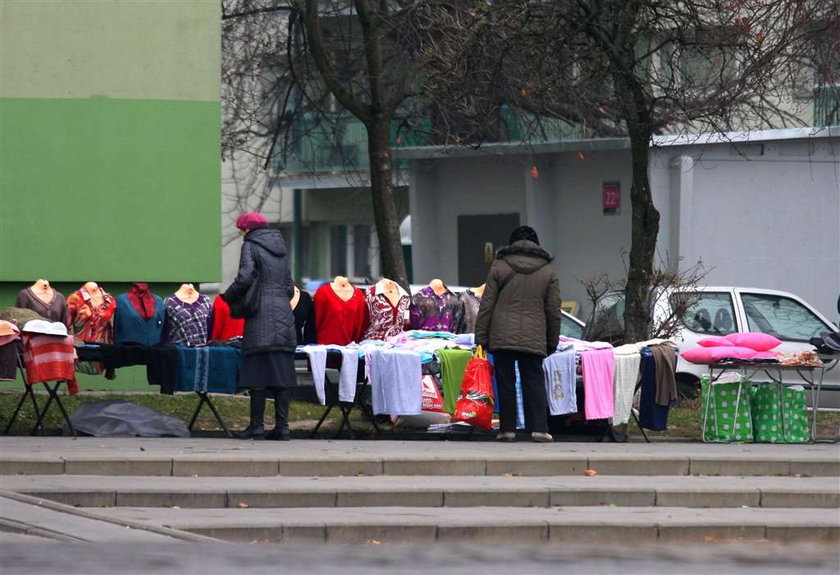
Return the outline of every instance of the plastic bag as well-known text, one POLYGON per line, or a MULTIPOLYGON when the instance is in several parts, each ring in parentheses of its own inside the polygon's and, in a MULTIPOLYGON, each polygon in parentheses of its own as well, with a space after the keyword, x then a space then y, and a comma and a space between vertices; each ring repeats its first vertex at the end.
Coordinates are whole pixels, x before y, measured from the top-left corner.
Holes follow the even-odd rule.
POLYGON ((453 420, 463 421, 481 429, 490 430, 492 426, 492 416, 494 408, 494 400, 492 378, 493 368, 480 346, 478 346, 474 356, 467 365, 461 387, 459 398, 456 404, 453 420))
POLYGON ((422 410, 426 412, 444 412, 443 405, 443 397, 438 386, 434 375, 428 374, 422 376, 422 410))

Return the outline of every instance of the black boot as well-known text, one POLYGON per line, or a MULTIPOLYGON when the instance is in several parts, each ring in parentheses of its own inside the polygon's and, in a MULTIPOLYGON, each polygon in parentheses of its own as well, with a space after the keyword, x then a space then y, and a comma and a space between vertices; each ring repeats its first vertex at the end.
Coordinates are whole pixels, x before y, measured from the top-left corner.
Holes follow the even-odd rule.
POLYGON ((273 440, 286 441, 290 440, 290 431, 288 425, 288 414, 290 402, 288 388, 277 388, 272 391, 274 398, 275 420, 275 425, 274 429, 266 434, 266 439, 273 440))
POLYGON ((250 404, 250 422, 247 428, 241 432, 234 435, 238 438, 243 439, 261 440, 265 439, 264 421, 264 416, 266 397, 266 391, 263 389, 252 389, 249 390, 250 404))

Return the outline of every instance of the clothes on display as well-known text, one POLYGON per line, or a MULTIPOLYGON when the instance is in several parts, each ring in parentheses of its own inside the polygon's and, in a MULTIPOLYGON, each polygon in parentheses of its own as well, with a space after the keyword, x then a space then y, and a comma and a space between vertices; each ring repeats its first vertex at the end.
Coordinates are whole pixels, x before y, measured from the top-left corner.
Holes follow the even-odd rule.
POLYGON ((543 362, 543 369, 545 378, 547 399, 550 415, 554 416, 578 412, 576 388, 576 352, 570 348, 555 353, 545 358, 543 362))
POLYGON ((54 322, 58 321, 65 322, 67 313, 66 302, 65 297, 51 286, 49 281, 41 278, 36 281, 33 285, 25 288, 19 292, 16 300, 15 307, 29 309, 36 312, 43 317, 54 322))
POLYGON ((116 302, 112 296, 94 282, 88 282, 66 299, 67 307, 66 323, 77 343, 99 343, 108 344, 113 342, 113 318, 116 311, 116 302))
POLYGON ((439 280, 432 280, 429 285, 423 288, 412 296, 410 315, 410 328, 416 330, 456 332, 463 321, 464 311, 464 305, 457 295, 452 292, 439 280))
POLYGON ((440 363, 441 381, 443 389, 443 397, 444 401, 443 406, 444 410, 450 414, 454 412, 456 403, 458 399, 464 374, 468 363, 473 356, 471 351, 463 349, 442 349, 435 352, 440 363))
POLYGON ((8 321, 0 320, 0 381, 7 380, 14 380, 16 377, 16 371, 18 364, 18 353, 20 337, 20 330, 16 325, 8 321))
POLYGON ((463 305, 464 314, 461 324, 457 329, 456 333, 474 333, 476 319, 480 305, 481 297, 484 290, 484 283, 481 286, 465 290, 458 295, 463 305))
POLYGON ((384 278, 369 288, 364 292, 368 316, 368 326, 363 336, 363 340, 384 340, 403 332, 409 324, 409 309, 411 302, 411 298, 407 292, 395 282, 384 278))
POLYGON ((27 384, 44 383, 54 381, 66 381, 69 394, 76 394, 78 390, 74 366, 76 359, 76 353, 72 336, 48 335, 24 332, 22 336, 23 348, 23 357, 27 384))
POLYGON ((422 413, 422 368, 419 355, 409 351, 390 349, 374 349, 365 357, 370 364, 370 380, 373 414, 403 415, 416 415, 422 413))
POLYGON ((290 303, 291 303, 295 322, 295 330, 297 341, 297 345, 302 345, 313 344, 317 342, 317 337, 314 306, 312 296, 306 291, 295 286, 295 292, 290 303))
POLYGON ((212 326, 210 332, 210 339, 226 341, 238 337, 242 337, 244 333, 244 326, 245 320, 240 318, 232 318, 230 315, 230 308, 223 298, 218 296, 214 298, 212 308, 212 326))
POLYGON ((118 344, 129 344, 154 345, 160 342, 162 335, 165 316, 165 309, 163 300, 158 296, 150 292, 146 283, 136 282, 129 291, 117 297, 114 321, 114 342, 118 344))
POLYGON ((177 291, 166 298, 164 304, 166 317, 162 341, 183 345, 190 347, 206 345, 208 341, 209 329, 212 306, 208 297, 194 288, 192 284, 183 284, 177 291))
POLYGON ((345 277, 337 276, 334 281, 319 287, 313 299, 314 306, 317 343, 324 344, 346 345, 351 343, 362 341, 367 325, 367 307, 364 294, 360 289, 352 285, 345 277))

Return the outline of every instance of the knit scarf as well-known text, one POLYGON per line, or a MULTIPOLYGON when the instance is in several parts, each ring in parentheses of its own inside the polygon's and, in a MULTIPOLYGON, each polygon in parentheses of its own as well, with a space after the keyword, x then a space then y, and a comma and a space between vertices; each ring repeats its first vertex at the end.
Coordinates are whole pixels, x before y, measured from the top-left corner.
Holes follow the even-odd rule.
POLYGON ((148 320, 154 316, 156 307, 156 302, 153 294, 149 292, 147 283, 132 283, 132 287, 128 292, 128 299, 143 320, 148 320))

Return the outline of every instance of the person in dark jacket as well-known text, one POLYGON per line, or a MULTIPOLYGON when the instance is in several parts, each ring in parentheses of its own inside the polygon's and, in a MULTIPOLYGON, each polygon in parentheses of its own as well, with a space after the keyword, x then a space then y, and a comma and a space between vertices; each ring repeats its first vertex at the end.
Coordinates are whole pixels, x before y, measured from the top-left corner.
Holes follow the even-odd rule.
POLYGON ((260 439, 289 440, 288 418, 289 400, 289 389, 297 384, 294 360, 296 341, 295 322, 290 302, 294 289, 284 238, 279 230, 268 228, 268 221, 261 214, 251 212, 240 215, 235 224, 244 235, 237 277, 222 297, 229 303, 239 301, 254 281, 259 281, 259 306, 255 315, 245 319, 244 334, 242 345, 243 361, 239 379, 239 388, 248 388, 250 397, 250 424, 238 436, 244 439, 260 439), (264 428, 264 416, 266 397, 270 392, 275 402, 275 429, 266 435, 264 428))
POLYGON ((498 394, 498 405, 500 420, 499 441, 516 441, 516 412, 515 363, 518 362, 521 379, 526 428, 535 442, 550 442, 554 440, 548 432, 546 391, 542 366, 543 358, 555 351, 560 336, 561 304, 558 280, 550 264, 554 257, 541 247, 535 230, 528 226, 520 226, 512 232, 509 245, 499 249, 488 274, 476 321, 475 341, 493 354, 498 394))

